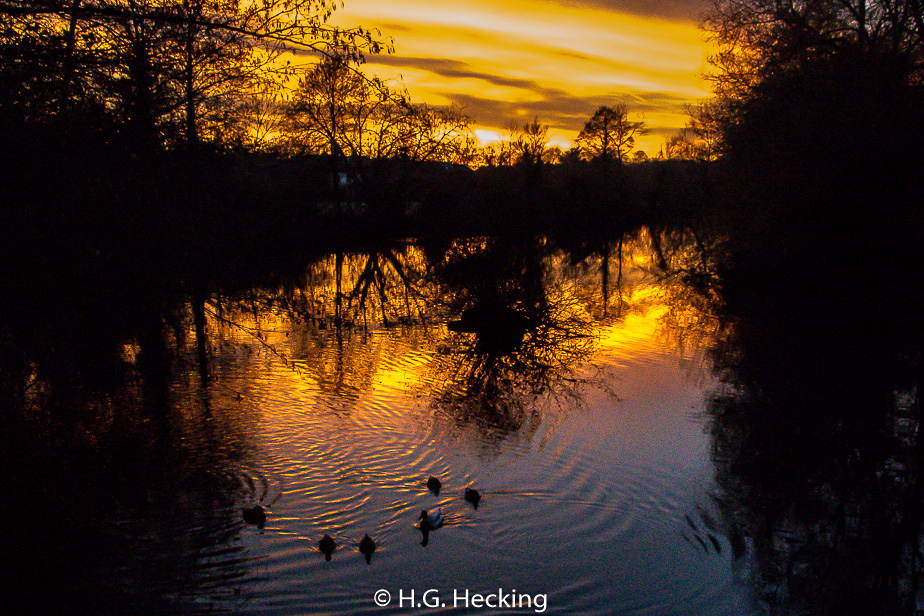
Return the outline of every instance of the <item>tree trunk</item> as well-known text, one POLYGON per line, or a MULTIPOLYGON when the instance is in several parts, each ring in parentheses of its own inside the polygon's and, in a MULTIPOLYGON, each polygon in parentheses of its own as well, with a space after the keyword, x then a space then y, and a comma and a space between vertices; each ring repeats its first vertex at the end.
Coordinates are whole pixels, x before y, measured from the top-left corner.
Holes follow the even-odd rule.
POLYGON ((66 123, 69 110, 70 98, 70 88, 73 80, 74 66, 74 53, 77 27, 78 23, 78 11, 81 0, 74 0, 72 5, 68 29, 66 35, 66 48, 63 71, 64 72, 61 91, 61 97, 59 103, 59 115, 63 123, 66 123))
POLYGON ((195 18, 196 14, 189 2, 184 2, 184 8, 188 19, 186 31, 185 50, 184 85, 185 93, 185 134, 187 147, 191 151, 195 151, 198 147, 199 140, 197 120, 195 94, 194 47, 196 32, 195 18))

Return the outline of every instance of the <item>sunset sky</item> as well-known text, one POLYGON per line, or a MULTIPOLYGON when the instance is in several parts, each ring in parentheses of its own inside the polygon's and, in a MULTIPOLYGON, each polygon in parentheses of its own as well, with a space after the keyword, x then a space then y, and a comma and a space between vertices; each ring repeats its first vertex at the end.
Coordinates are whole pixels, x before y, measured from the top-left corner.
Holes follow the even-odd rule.
POLYGON ((708 97, 708 85, 701 77, 706 68, 707 43, 697 21, 709 0, 456 0, 450 3, 431 0, 345 0, 345 7, 336 12, 331 22, 346 27, 378 28, 384 37, 393 38, 395 54, 367 57, 366 74, 403 81, 415 101, 438 105, 455 104, 476 121, 476 132, 483 143, 505 134, 511 119, 521 124, 536 117, 550 128, 551 143, 566 148, 598 107, 623 102, 650 125, 652 133, 640 139, 637 146, 655 156, 665 137, 673 134, 687 122, 686 107, 708 97))

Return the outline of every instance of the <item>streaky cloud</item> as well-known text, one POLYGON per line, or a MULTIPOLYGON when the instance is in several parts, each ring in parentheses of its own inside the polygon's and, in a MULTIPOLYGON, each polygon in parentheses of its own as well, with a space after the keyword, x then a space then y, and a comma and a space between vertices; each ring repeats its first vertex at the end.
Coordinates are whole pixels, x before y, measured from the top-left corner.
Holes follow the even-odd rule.
POLYGON ((379 55, 367 59, 367 63, 384 65, 396 68, 411 68, 428 71, 445 78, 454 79, 479 79, 495 85, 529 90, 534 91, 542 88, 537 81, 508 77, 475 70, 467 62, 442 58, 414 57, 391 55, 387 56, 379 55))
MULTIPOLYGON (((644 115, 672 110, 678 115, 683 115, 691 101, 687 98, 668 93, 642 92, 626 95, 599 96, 589 97, 572 95, 566 92, 546 88, 541 90, 542 100, 515 102, 482 97, 472 94, 446 94, 459 106, 478 121, 481 126, 505 127, 511 120, 525 121, 537 118, 542 123, 550 124, 552 128, 576 135, 587 121, 600 106, 611 106, 620 102, 627 102, 631 113, 644 115)), ((677 132, 682 124, 675 127, 659 126, 651 132, 656 135, 669 135, 677 132)))
POLYGON ((669 20, 681 20, 699 22, 710 5, 710 0, 556 0, 559 4, 570 7, 600 9, 620 13, 625 13, 639 16, 669 20))

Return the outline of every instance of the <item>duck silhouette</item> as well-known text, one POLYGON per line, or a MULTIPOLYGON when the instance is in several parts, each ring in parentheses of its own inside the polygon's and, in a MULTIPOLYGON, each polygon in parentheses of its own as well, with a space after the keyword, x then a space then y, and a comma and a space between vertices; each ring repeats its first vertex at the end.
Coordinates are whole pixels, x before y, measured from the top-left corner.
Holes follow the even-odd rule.
POLYGON ((263 529, 265 525, 267 517, 266 516, 265 509, 260 505, 256 505, 252 507, 246 507, 242 509, 243 518, 246 523, 256 525, 259 529, 263 529))
POLYGON ((481 497, 480 493, 475 489, 466 486, 464 493, 464 498, 467 502, 471 503, 474 509, 477 509, 480 501, 481 497))
POLYGON ((431 475, 428 479, 426 483, 428 489, 438 496, 441 488, 442 484, 439 479, 431 475))
POLYGON ((426 528, 428 530, 435 530, 443 525, 443 521, 442 509, 440 508, 428 513, 426 510, 422 510, 420 516, 420 525, 422 529, 426 528))
POLYGON ((371 558, 373 553, 376 549, 376 546, 372 538, 366 533, 363 538, 359 543, 359 551, 365 556, 366 564, 371 564, 371 558))
POLYGON ((419 527, 422 533, 423 537, 421 545, 425 547, 428 545, 430 531, 438 528, 443 525, 443 517, 441 509, 437 509, 431 512, 425 510, 421 510, 419 527))
POLYGON ((325 534, 319 543, 319 549, 325 556, 326 561, 331 561, 332 554, 336 549, 337 545, 335 540, 327 534, 325 534))

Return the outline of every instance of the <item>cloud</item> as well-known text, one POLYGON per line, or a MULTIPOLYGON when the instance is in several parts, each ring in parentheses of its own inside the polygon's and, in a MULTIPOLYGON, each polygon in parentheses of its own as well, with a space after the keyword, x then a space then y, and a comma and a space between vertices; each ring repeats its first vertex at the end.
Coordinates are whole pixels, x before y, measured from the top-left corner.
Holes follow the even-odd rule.
POLYGON ((556 0, 562 5, 571 7, 597 9, 640 16, 670 20, 682 20, 698 22, 710 4, 710 0, 556 0))
POLYGON ((686 122, 686 107, 708 96, 707 85, 701 78, 708 52, 704 35, 696 26, 696 19, 711 0, 460 0, 450 5, 424 0, 347 0, 347 13, 353 8, 353 24, 378 27, 385 35, 393 34, 396 54, 367 57, 366 72, 388 80, 401 79, 414 101, 437 105, 455 104, 476 121, 479 134, 502 133, 512 119, 521 123, 535 118, 552 126, 550 133, 558 144, 574 138, 598 106, 626 102, 631 112, 643 114, 653 133, 639 140, 639 147, 656 151, 665 135, 673 133, 686 122))
POLYGON ((366 59, 370 64, 383 65, 401 69, 411 68, 427 71, 447 79, 479 79, 500 86, 530 90, 542 88, 537 81, 507 77, 500 75, 474 70, 468 63, 462 61, 440 58, 416 57, 410 57, 395 55, 380 55, 366 59))
POLYGON ((704 97, 681 88, 676 91, 641 87, 629 87, 618 84, 590 89, 573 87, 566 78, 554 82, 510 76, 491 70, 498 67, 485 66, 478 58, 471 63, 455 59, 392 55, 370 59, 372 72, 387 68, 408 76, 419 86, 411 88, 412 97, 418 101, 425 85, 428 96, 426 102, 433 104, 454 104, 473 120, 484 139, 492 133, 502 136, 512 121, 521 124, 536 118, 541 123, 550 125, 550 136, 555 144, 565 145, 574 139, 586 122, 600 106, 612 106, 625 102, 634 118, 643 118, 651 128, 650 134, 638 138, 637 148, 654 153, 666 137, 674 134, 687 122, 686 107, 704 97))
POLYGON ((626 103, 631 114, 645 117, 666 112, 679 116, 684 115, 689 99, 662 93, 641 93, 628 97, 577 97, 564 92, 546 90, 541 100, 518 102, 506 101, 480 97, 474 94, 455 95, 456 103, 475 117, 479 124, 495 127, 503 127, 511 120, 523 121, 538 118, 540 122, 549 124, 555 129, 577 133, 599 107, 626 103))
POLYGON ((517 78, 477 69, 468 62, 451 59, 392 55, 375 57, 369 62, 399 70, 425 71, 435 76, 437 84, 443 84, 444 88, 435 87, 439 95, 465 108, 479 123, 501 126, 512 118, 537 115, 543 120, 563 129, 578 129, 599 106, 626 103, 633 112, 644 114, 662 113, 666 111, 680 112, 697 99, 687 94, 641 89, 614 88, 611 92, 596 92, 592 94, 575 94, 564 88, 530 79, 517 78), (516 99, 503 100, 474 93, 471 89, 461 92, 448 86, 459 80, 475 80, 489 85, 520 90, 530 95, 516 99))

